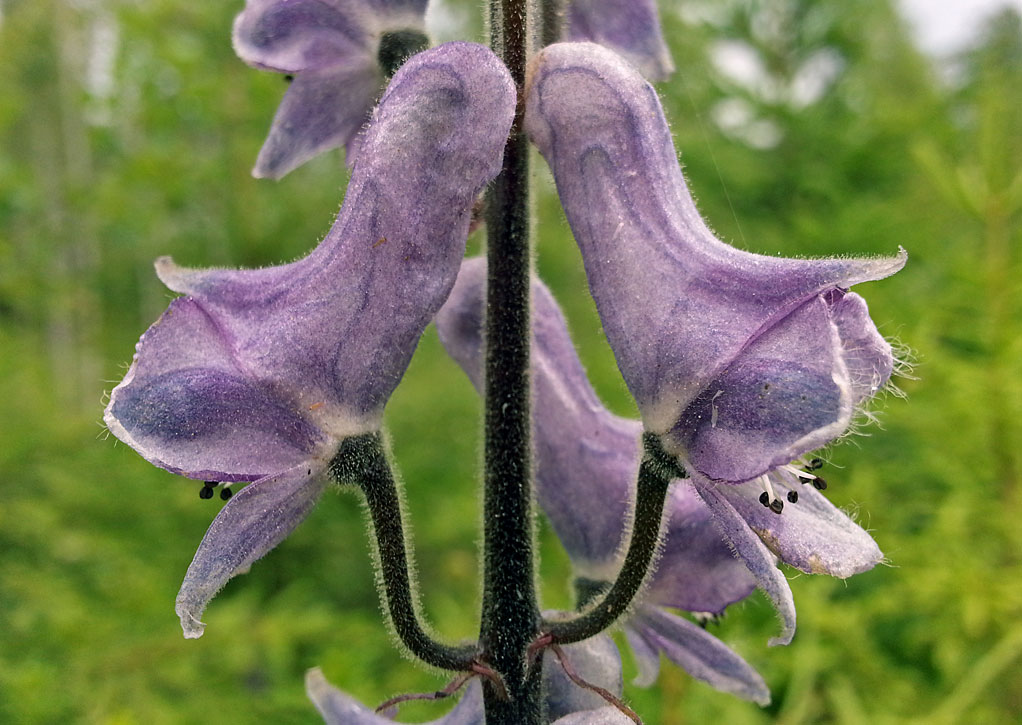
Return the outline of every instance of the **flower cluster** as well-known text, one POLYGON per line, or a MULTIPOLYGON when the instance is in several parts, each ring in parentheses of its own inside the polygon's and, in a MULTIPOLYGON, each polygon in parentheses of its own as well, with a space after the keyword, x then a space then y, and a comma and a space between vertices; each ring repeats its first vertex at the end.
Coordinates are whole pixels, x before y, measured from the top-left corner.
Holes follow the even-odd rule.
MULTIPOLYGON (((573 562, 579 609, 583 611, 618 579, 632 533, 660 527, 659 554, 622 623, 645 686, 656 680, 661 654, 716 689, 762 704, 769 702, 767 683, 739 655, 695 623, 719 614, 760 586, 779 610, 783 632, 771 642, 787 644, 796 630, 793 599, 779 562, 809 573, 846 577, 874 567, 883 557, 872 537, 826 499, 813 452, 838 438, 892 375, 895 357, 850 286, 891 275, 903 266, 906 254, 880 259, 782 259, 744 252, 717 240, 701 219, 686 185, 657 95, 647 80, 664 79, 673 69, 652 0, 569 0, 559 42, 538 51, 518 92, 506 67, 487 47, 461 41, 427 49, 426 0, 248 0, 234 27, 234 46, 245 63, 287 74, 291 81, 252 173, 277 179, 321 151, 344 145, 352 172, 343 207, 327 236, 308 256, 289 264, 259 270, 185 269, 162 257, 156 274, 178 297, 140 339, 132 366, 111 395, 104 419, 112 432, 157 466, 204 483, 200 495, 228 500, 198 548, 176 601, 186 638, 203 634, 202 611, 220 588, 283 540, 305 518, 331 480, 357 475, 357 462, 339 462, 346 441, 380 432, 382 412, 433 316, 446 350, 483 394, 487 271, 484 259, 462 260, 476 197, 498 173, 517 108, 524 108, 524 131, 547 161, 584 263, 590 290, 623 378, 638 406, 642 421, 616 417, 600 403, 571 344, 566 322, 548 288, 532 278, 531 359, 535 496, 573 562), (641 520, 634 511, 643 435, 656 439, 675 465, 661 520, 641 520), (233 498, 231 484, 248 484, 233 498)), ((559 724, 629 722, 621 702, 621 665, 614 642, 601 635, 544 652, 542 711, 559 724)), ((329 685, 317 669, 306 678, 309 695, 328 723, 368 724, 389 722, 329 685)), ((473 679, 456 708, 436 723, 483 723, 483 684, 473 679)), ((500 678, 472 653, 461 669, 500 678)))

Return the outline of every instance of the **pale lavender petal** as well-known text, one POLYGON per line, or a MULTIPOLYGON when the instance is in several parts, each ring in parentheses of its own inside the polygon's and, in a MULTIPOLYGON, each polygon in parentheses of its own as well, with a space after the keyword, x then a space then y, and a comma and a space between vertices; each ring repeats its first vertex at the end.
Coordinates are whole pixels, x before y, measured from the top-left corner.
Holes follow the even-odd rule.
POLYGON ((755 577, 759 586, 773 603, 782 624, 781 634, 768 642, 772 646, 789 644, 794 635, 796 624, 796 615, 792 594, 786 579, 777 567, 774 556, 720 491, 728 484, 718 485, 695 476, 692 483, 697 493, 707 505, 725 538, 755 577))
POLYGON ((751 342, 725 370, 687 407, 668 437, 669 446, 682 451, 688 465, 710 479, 728 481, 747 481, 822 445, 839 436, 850 424, 853 408, 850 383, 842 355, 843 348, 827 302, 814 296, 751 342))
POLYGON ((679 480, 671 485, 666 506, 668 517, 661 553, 655 571, 646 584, 645 602, 696 612, 720 613, 727 606, 748 596, 756 588, 756 581, 745 565, 737 559, 722 538, 707 508, 689 485, 679 480))
POLYGON ((232 498, 212 522, 189 567, 177 597, 176 608, 186 638, 199 638, 206 627, 200 618, 207 604, 235 574, 245 573, 249 567, 284 539, 304 520, 320 497, 328 482, 325 461, 311 461, 277 475, 261 479, 250 484, 232 498))
MULTIPOLYGON (((503 145, 514 111, 515 88, 505 67, 488 49, 476 44, 453 43, 416 55, 397 72, 365 136, 362 157, 355 167, 343 208, 327 237, 309 256, 292 264, 257 270, 187 270, 164 258, 156 264, 159 276, 170 289, 189 295, 225 343, 215 354, 228 360, 215 363, 241 371, 252 383, 286 402, 334 439, 378 429, 384 404, 402 376, 422 332, 448 294, 455 279, 477 193, 499 171, 503 145)), ((132 379, 132 373, 114 392, 110 411, 132 379)))
MULTIPOLYGON (((561 647, 566 660, 576 675, 586 682, 603 688, 619 698, 623 690, 621 661, 616 645, 608 635, 601 634, 582 642, 561 647)), ((582 688, 570 680, 554 653, 548 651, 544 653, 543 676, 548 716, 553 719, 578 711, 597 709, 605 705, 607 701, 597 693, 582 688)))
POLYGON ((353 163, 358 133, 370 113, 386 82, 378 56, 381 36, 392 31, 424 32, 425 0, 250 0, 234 22, 233 42, 238 55, 252 66, 296 75, 276 114, 252 174, 258 177, 279 178, 321 152, 346 145, 348 165, 353 163))
MULTIPOLYGON (((552 169, 565 212, 582 252, 590 287, 623 376, 638 404, 648 432, 669 432, 683 412, 740 355, 749 344, 814 297, 861 282, 891 275, 905 263, 904 254, 889 259, 782 259, 747 253, 733 248, 716 239, 699 216, 677 162, 670 132, 655 92, 634 69, 609 50, 591 43, 549 45, 533 60, 527 82, 526 127, 552 169)), ((799 350, 791 350, 791 360, 800 360, 799 350)))
POLYGON ((660 669, 660 650, 644 636, 644 628, 637 628, 629 626, 630 622, 626 621, 623 628, 628 642, 632 650, 636 664, 639 672, 632 682, 637 686, 646 688, 653 685, 658 678, 660 669))
MULTIPOLYGON (((270 131, 258 157, 252 173, 257 178, 280 178, 318 154, 336 147, 349 145, 369 118, 378 95, 384 84, 383 74, 376 64, 368 62, 318 71, 309 71, 298 75, 290 85, 276 113, 270 131)), ((354 160, 349 153, 349 166, 354 160)))
POLYGON ((865 300, 854 292, 842 296, 833 306, 832 313, 843 347, 843 355, 852 390, 853 404, 857 405, 875 395, 890 379, 894 368, 894 357, 891 344, 882 337, 870 317, 865 300))
POLYGON ((574 41, 591 41, 607 47, 621 55, 634 65, 651 81, 664 80, 674 71, 674 65, 662 34, 655 0, 569 0, 565 16, 564 39, 574 41))
MULTIPOLYGON (((393 725, 393 720, 377 713, 330 684, 318 667, 307 671, 305 679, 306 693, 322 716, 326 725, 393 725)), ((485 720, 483 706, 482 687, 477 679, 469 683, 455 708, 444 717, 431 721, 431 725, 484 725, 485 720)))
POLYGON ((104 419, 111 431, 152 463, 173 472, 201 480, 228 481, 254 480, 295 466, 308 459, 328 441, 300 407, 297 398, 283 395, 271 385, 252 379, 231 354, 231 341, 216 323, 194 300, 179 297, 141 338, 136 349, 135 360, 124 380, 113 391, 104 419))
POLYGON ((743 659, 715 637, 691 622, 675 615, 651 606, 642 606, 626 624, 627 629, 636 630, 647 644, 660 652, 695 678, 708 684, 716 689, 765 706, 770 703, 770 693, 762 677, 743 659))
MULTIPOLYGON (((642 425, 613 415, 603 407, 590 384, 570 340, 566 322, 550 292, 537 278, 532 283, 533 316, 532 375, 536 461, 536 495, 579 575, 596 580, 613 580, 620 565, 620 554, 628 513, 632 504, 640 454, 638 443, 642 425)), ((736 560, 720 537, 705 506, 687 486, 674 485, 669 495, 667 533, 663 556, 646 592, 650 601, 694 611, 718 612, 751 592, 756 583, 742 563, 736 560)), ((460 364, 478 389, 482 386, 485 259, 465 260, 453 291, 436 319, 440 339, 451 356, 460 364)))
POLYGON ((570 714, 556 720, 552 725, 634 725, 634 721, 614 706, 605 706, 595 710, 583 711, 570 714))
POLYGON ((256 67, 288 73, 323 69, 351 64, 364 65, 373 59, 375 13, 365 2, 344 2, 337 0, 248 0, 245 8, 235 19, 233 30, 233 43, 236 52, 245 62, 256 67))
POLYGON ((883 560, 883 555, 872 537, 812 486, 772 475, 770 481, 777 496, 784 502, 789 489, 798 492, 797 503, 786 502, 780 515, 761 505, 759 498, 764 489, 754 481, 735 485, 720 485, 716 489, 731 505, 771 551, 784 562, 808 573, 829 575, 844 578, 869 570, 883 560))

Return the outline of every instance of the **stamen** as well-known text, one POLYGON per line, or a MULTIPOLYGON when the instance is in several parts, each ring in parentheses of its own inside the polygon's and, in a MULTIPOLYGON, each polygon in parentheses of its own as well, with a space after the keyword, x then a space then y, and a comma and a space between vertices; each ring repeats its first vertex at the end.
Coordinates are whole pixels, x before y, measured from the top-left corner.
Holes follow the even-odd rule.
POLYGON ((789 473, 800 479, 806 479, 810 480, 816 478, 815 475, 804 470, 798 468, 790 464, 785 464, 777 468, 777 470, 789 473))
POLYGON ((200 499, 207 500, 212 498, 214 493, 214 489, 218 484, 218 482, 212 481, 205 481, 202 489, 200 489, 199 495, 200 499))
POLYGON ((770 503, 770 499, 768 494, 765 491, 760 494, 759 500, 762 505, 769 508, 770 503))
POLYGON ((799 497, 798 492, 794 490, 790 490, 787 494, 787 499, 791 504, 797 503, 799 497))
POLYGON ((824 466, 824 462, 821 458, 815 457, 808 462, 807 467, 808 470, 818 470, 824 466))
POLYGON ((784 506, 784 502, 778 498, 769 503, 769 507, 773 512, 777 514, 781 514, 784 506))
POLYGON ((822 491, 827 488, 827 483, 825 479, 818 477, 814 477, 815 480, 812 481, 813 486, 818 490, 822 491))
POLYGON ((233 493, 230 487, 229 483, 223 485, 223 487, 220 493, 220 498, 224 501, 228 501, 232 497, 233 493))

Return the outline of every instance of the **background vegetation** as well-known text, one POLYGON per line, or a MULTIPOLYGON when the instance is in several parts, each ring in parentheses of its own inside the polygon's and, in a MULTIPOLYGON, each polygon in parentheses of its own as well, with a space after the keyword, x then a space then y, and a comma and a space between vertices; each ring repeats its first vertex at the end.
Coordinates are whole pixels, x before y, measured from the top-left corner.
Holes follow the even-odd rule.
MULTIPOLYGON (((325 233, 342 197, 346 174, 336 153, 319 159, 275 184, 248 174, 284 85, 281 77, 248 69, 233 56, 227 34, 241 3, 108 0, 6 0, 0 7, 0 721, 4 723, 310 723, 318 720, 302 689, 303 672, 317 664, 340 686, 371 704, 397 692, 433 690, 439 680, 397 656, 379 615, 359 504, 352 494, 329 495, 290 540, 227 587, 209 609, 205 638, 183 641, 172 603, 187 563, 220 502, 199 501, 199 484, 156 469, 104 434, 100 398, 122 375, 136 339, 172 297, 152 275, 151 260, 167 252, 186 265, 262 266, 303 255, 325 233)), ((790 648, 766 649, 777 623, 760 594, 733 608, 714 631, 764 673, 775 699, 766 710, 716 693, 667 664, 655 689, 626 693, 649 723, 1010 723, 1022 714, 1022 480, 1022 323, 1019 276, 1022 134, 1022 27, 1016 13, 998 16, 974 49, 939 69, 918 53, 888 0, 676 2, 663 18, 680 72, 660 88, 699 206, 723 238, 752 251, 802 255, 911 253, 904 273, 862 289, 882 330, 916 351, 915 377, 899 381, 909 399, 888 399, 876 427, 833 450, 832 500, 855 511, 874 534, 892 564, 844 582, 791 573, 800 630, 790 648), (746 60, 744 75, 727 58, 746 60)), ((477 611, 479 411, 470 385, 443 353, 431 328, 387 413, 395 454, 404 475, 425 607, 440 632, 451 638, 473 636, 477 611)), ((541 161, 537 161, 538 268, 559 295, 595 385, 616 412, 633 413, 587 294, 581 264, 541 161)), ((569 607, 566 560, 542 523, 544 603, 569 607)), ((477 2, 464 2, 447 14, 479 34, 477 2)), ((410 721, 434 718, 448 706, 415 704, 401 716, 410 721)))

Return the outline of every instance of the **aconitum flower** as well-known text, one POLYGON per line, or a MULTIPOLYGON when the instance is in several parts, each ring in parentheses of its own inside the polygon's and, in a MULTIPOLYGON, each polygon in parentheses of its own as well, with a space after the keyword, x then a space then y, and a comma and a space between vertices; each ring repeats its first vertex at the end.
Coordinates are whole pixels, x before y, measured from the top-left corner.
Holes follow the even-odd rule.
POLYGON ((427 0, 247 0, 245 9, 236 17, 233 34, 234 47, 240 58, 253 67, 285 73, 294 78, 281 103, 252 173, 257 177, 279 178, 318 154, 343 145, 347 150, 347 163, 353 164, 359 131, 367 121, 388 77, 405 57, 428 46, 423 23, 427 0))
MULTIPOLYGON (((594 691, 582 688, 570 679, 554 654, 549 650, 544 653, 543 672, 543 687, 547 715, 554 725, 567 725, 571 723, 606 724, 633 722, 624 716, 594 691), (573 719, 573 713, 586 716, 582 719, 573 719)), ((604 689, 619 699, 623 690, 620 657, 616 647, 608 635, 602 634, 588 640, 563 647, 562 651, 574 674, 590 684, 604 689)), ((328 725, 385 725, 394 722, 391 718, 381 715, 329 684, 320 669, 314 668, 306 674, 306 691, 328 725)), ((472 679, 455 708, 439 719, 431 721, 431 725, 485 725, 482 687, 478 679, 472 679)))
POLYGON ((486 47, 469 43, 451 43, 416 56, 396 74, 371 122, 340 213, 323 242, 308 256, 290 264, 257 270, 184 270, 165 257, 156 262, 157 274, 170 289, 183 293, 139 340, 131 369, 112 393, 104 418, 110 430, 155 465, 188 477, 213 482, 252 482, 216 516, 189 569, 176 602, 186 637, 200 637, 204 625, 198 620, 207 602, 234 575, 241 572, 287 536, 308 513, 328 483, 328 466, 345 437, 379 430, 384 405, 401 378, 423 330, 447 296, 458 272, 476 193, 497 174, 515 106, 515 87, 505 67, 486 47))
POLYGON ((563 36, 566 41, 589 41, 598 43, 618 53, 640 70, 645 77, 652 81, 665 80, 675 69, 662 33, 655 0, 569 0, 565 13, 563 36))
MULTIPOLYGON (((548 289, 536 278, 532 279, 533 325, 531 353, 537 498, 572 561, 580 594, 593 593, 611 584, 622 564, 622 542, 639 470, 641 423, 613 415, 602 405, 587 378, 571 342, 565 320, 548 289)), ((699 626, 666 610, 665 606, 709 615, 716 614, 753 591, 756 582, 741 561, 734 557, 714 525, 708 510, 689 487, 677 481, 668 492, 664 543, 656 572, 648 579, 644 597, 623 624, 640 667, 639 684, 651 685, 657 677, 660 653, 713 687, 765 705, 770 695, 761 677, 741 658, 699 626)), ((483 337, 486 275, 484 259, 466 260, 450 297, 436 317, 439 336, 447 351, 465 371, 477 389, 482 387, 484 351, 483 337)))
POLYGON ((814 481, 814 475, 789 464, 847 432, 855 411, 885 384, 894 368, 891 347, 877 332, 860 297, 847 291, 851 285, 888 276, 904 266, 905 254, 885 259, 782 259, 743 252, 718 241, 699 216, 678 164, 671 136, 656 94, 634 69, 597 44, 561 44, 548 47, 534 59, 527 81, 526 128, 553 170, 561 201, 583 257, 590 288, 619 367, 641 413, 645 430, 660 435, 665 449, 677 456, 733 545, 778 607, 786 628, 777 642, 789 642, 794 630, 794 611, 788 587, 774 566, 772 552, 804 570, 844 576, 870 568, 882 558, 872 539, 843 515, 828 521, 836 530, 830 546, 809 545, 793 532, 805 531, 796 516, 818 521, 825 502, 798 481, 814 481), (770 519, 760 501, 780 512, 788 495, 799 497, 802 507, 788 506, 787 516, 770 519))

